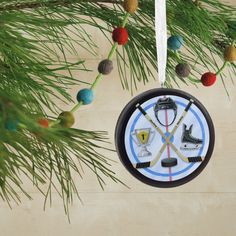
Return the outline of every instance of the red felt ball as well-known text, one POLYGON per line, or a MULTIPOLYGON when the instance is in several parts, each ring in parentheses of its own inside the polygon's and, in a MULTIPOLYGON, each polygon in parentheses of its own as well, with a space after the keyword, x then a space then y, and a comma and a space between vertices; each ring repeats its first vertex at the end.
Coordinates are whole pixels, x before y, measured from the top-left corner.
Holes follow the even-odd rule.
POLYGON ((206 72, 208 73, 203 74, 201 78, 201 81, 204 86, 210 86, 214 84, 216 80, 216 74, 211 72, 206 72))
POLYGON ((121 27, 117 27, 119 28, 115 28, 112 33, 112 37, 114 42, 116 42, 120 45, 125 45, 128 41, 128 32, 125 28, 121 27))
POLYGON ((43 118, 38 120, 38 125, 39 123, 42 127, 47 128, 49 127, 49 121, 46 119, 43 118))

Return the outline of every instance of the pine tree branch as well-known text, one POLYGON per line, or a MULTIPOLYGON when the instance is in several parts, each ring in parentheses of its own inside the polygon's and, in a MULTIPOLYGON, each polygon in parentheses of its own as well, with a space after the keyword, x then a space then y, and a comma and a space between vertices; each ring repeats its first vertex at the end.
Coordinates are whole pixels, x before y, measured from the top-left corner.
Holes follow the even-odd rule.
POLYGON ((50 0, 44 3, 36 1, 30 2, 14 2, 10 4, 7 4, 0 6, 0 11, 11 11, 18 10, 31 9, 35 9, 43 7, 62 6, 67 6, 72 4, 81 3, 105 3, 120 4, 123 2, 120 0, 50 0))

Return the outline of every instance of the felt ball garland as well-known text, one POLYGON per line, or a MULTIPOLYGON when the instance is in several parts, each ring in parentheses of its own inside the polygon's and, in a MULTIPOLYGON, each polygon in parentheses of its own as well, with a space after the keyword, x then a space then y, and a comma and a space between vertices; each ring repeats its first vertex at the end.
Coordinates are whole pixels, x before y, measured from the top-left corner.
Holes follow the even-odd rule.
MULTIPOLYGON (((200 81, 202 85, 208 87, 214 85, 217 79, 217 75, 221 74, 221 73, 227 65, 229 63, 236 61, 236 51, 235 42, 233 41, 231 45, 225 48, 224 55, 225 62, 224 63, 220 69, 215 73, 211 72, 205 72, 201 77, 200 81)), ((179 61, 181 61, 180 55, 179 55, 178 51, 184 43, 183 37, 178 35, 174 35, 169 37, 167 42, 168 46, 168 49, 173 50, 177 57, 179 61)), ((175 67, 175 72, 178 77, 183 78, 189 77, 191 70, 190 66, 186 63, 181 62, 175 67)))
MULTIPOLYGON (((121 25, 115 28, 112 33, 112 38, 114 43, 107 57, 99 63, 98 68, 99 73, 90 88, 81 89, 77 94, 77 99, 78 103, 69 111, 64 111, 58 116, 57 120, 51 121, 45 118, 38 119, 37 124, 43 128, 49 128, 58 125, 64 128, 71 128, 75 122, 75 119, 73 113, 83 105, 87 105, 92 103, 94 99, 94 90, 101 79, 103 75, 108 75, 113 69, 112 55, 116 52, 118 45, 125 45, 128 41, 128 32, 125 27, 129 16, 137 10, 138 6, 138 0, 124 0, 124 8, 127 13, 125 15, 122 21, 121 25)), ((5 122, 5 128, 11 131, 16 131, 18 125, 18 121, 13 120, 9 120, 5 122)), ((25 127, 24 124, 20 124, 21 127, 25 127)))
POLYGON ((127 22, 129 15, 134 13, 138 6, 138 1, 136 0, 125 0, 124 3, 124 8, 127 12, 123 19, 121 26, 116 27, 113 31, 112 34, 112 38, 114 42, 114 43, 109 53, 107 58, 101 61, 98 66, 98 71, 99 73, 90 88, 86 88, 81 90, 77 93, 77 99, 78 103, 72 108, 70 112, 62 112, 59 116, 57 120, 52 125, 58 124, 62 126, 63 127, 68 128, 73 125, 74 121, 74 117, 72 117, 74 111, 75 112, 82 105, 87 105, 92 103, 94 99, 94 90, 96 87, 98 83, 102 78, 103 75, 107 75, 110 74, 113 69, 113 63, 111 59, 113 55, 117 49, 118 45, 125 45, 128 41, 128 32, 125 26, 127 22))
MULTIPOLYGON (((113 69, 113 63, 111 59, 113 55, 117 49, 118 45, 127 45, 129 37, 127 29, 125 28, 128 18, 130 14, 134 14, 138 7, 138 0, 124 0, 123 5, 125 11, 127 12, 124 17, 120 26, 115 27, 112 33, 112 38, 114 43, 109 53, 107 58, 104 59, 99 63, 98 68, 99 73, 90 88, 81 89, 77 94, 77 99, 78 103, 69 111, 64 111, 59 115, 57 119, 49 124, 48 119, 42 118, 37 121, 37 122, 41 127, 46 128, 52 127, 55 125, 59 125, 64 128, 68 128, 72 127, 75 122, 75 119, 73 113, 83 105, 87 105, 92 103, 94 99, 94 90, 101 79, 102 79, 103 75, 107 75, 111 73, 113 69)), ((190 76, 191 71, 191 67, 185 62, 181 62, 180 56, 178 52, 184 44, 184 38, 180 35, 171 35, 168 39, 167 44, 169 50, 173 50, 176 55, 179 62, 176 66, 175 69, 176 74, 181 78, 185 78, 190 76)), ((234 43, 234 41, 230 46, 226 47, 224 53, 224 57, 225 61, 222 67, 215 73, 211 72, 207 72, 202 75, 200 82, 205 86, 209 86, 213 85, 216 81, 216 77, 221 73, 227 64, 236 61, 236 49, 234 43)), ((5 123, 5 128, 10 131, 16 131, 19 123, 17 120, 7 120, 5 123)))

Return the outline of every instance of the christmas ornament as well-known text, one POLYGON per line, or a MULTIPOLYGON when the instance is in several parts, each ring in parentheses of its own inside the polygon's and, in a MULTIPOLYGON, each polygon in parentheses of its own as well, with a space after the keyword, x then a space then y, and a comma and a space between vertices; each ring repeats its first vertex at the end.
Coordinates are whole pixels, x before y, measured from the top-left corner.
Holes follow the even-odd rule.
POLYGON ((135 13, 136 9, 137 11, 138 5, 138 0, 125 0, 123 4, 124 10, 131 14, 135 13))
POLYGON ((68 111, 65 111, 61 113, 58 118, 60 121, 59 125, 60 124, 63 127, 68 128, 72 127, 75 122, 75 119, 73 113, 68 111))
MULTIPOLYGON (((131 174, 141 181, 147 184, 158 187, 173 187, 181 185, 193 179, 204 169, 212 154, 215 140, 213 123, 207 111, 201 103, 195 98, 189 94, 180 90, 164 88, 166 74, 167 50, 167 43, 169 48, 176 51, 183 45, 183 38, 180 36, 171 36, 167 41, 166 10, 166 0, 155 0, 156 30, 156 43, 158 63, 158 76, 162 88, 148 91, 141 94, 128 103, 121 113, 116 125, 115 138, 116 148, 121 161, 131 174)), ((190 66, 185 63, 180 63, 175 68, 176 72, 179 77, 187 77, 190 73, 190 66)))
POLYGON ((81 101, 83 105, 87 105, 91 103, 92 103, 93 99, 94 99, 94 95, 93 90, 89 89, 83 89, 79 91, 77 95, 77 100, 80 104, 81 101))
POLYGON ((119 28, 115 28, 112 34, 113 41, 118 43, 120 45, 125 45, 128 41, 128 31, 123 27, 117 27, 119 28))
POLYGON ((201 78, 201 81, 204 86, 212 86, 216 81, 216 74, 209 72, 205 73, 204 73, 201 78))
POLYGON ((103 60, 99 63, 98 69, 99 73, 104 74, 102 75, 106 75, 110 74, 113 69, 113 62, 111 60, 107 59, 103 60))
POLYGON ((226 48, 224 52, 224 59, 229 62, 233 62, 236 61, 236 50, 235 46, 232 45, 227 47, 226 48))
POLYGON ((211 119, 208 113, 202 104, 197 99, 183 91, 172 89, 154 89, 146 92, 136 97, 125 107, 120 116, 117 123, 115 135, 115 141, 118 154, 122 162, 132 175, 147 184, 158 187, 174 187, 186 183, 194 178, 204 169, 212 154, 214 145, 214 127, 211 119), (160 105, 159 100, 170 101, 175 104, 171 106, 164 104, 157 117, 155 108, 160 105))
POLYGON ((184 78, 189 76, 191 70, 190 66, 186 63, 180 63, 176 66, 175 71, 176 73, 179 77, 184 78))
POLYGON ((167 41, 168 45, 168 48, 172 50, 179 50, 182 46, 184 42, 182 36, 178 35, 176 36, 172 36, 168 38, 168 43, 167 41))

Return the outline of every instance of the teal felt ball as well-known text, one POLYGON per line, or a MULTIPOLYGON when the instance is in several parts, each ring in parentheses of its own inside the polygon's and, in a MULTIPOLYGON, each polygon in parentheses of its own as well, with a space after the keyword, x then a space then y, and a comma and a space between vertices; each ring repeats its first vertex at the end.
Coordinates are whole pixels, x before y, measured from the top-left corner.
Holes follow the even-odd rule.
POLYGON ((17 129, 19 122, 17 119, 8 119, 5 123, 5 128, 9 131, 13 132, 17 131, 17 129))
POLYGON ((77 100, 78 102, 82 102, 84 106, 85 105, 89 105, 88 104, 92 103, 93 99, 94 99, 94 95, 93 90, 89 89, 83 89, 79 91, 77 95, 77 100))
POLYGON ((167 42, 168 44, 168 48, 172 50, 179 50, 183 44, 184 42, 183 38, 181 37, 183 36, 177 35, 175 36, 173 36, 169 37, 167 42))

